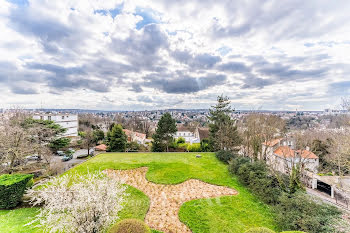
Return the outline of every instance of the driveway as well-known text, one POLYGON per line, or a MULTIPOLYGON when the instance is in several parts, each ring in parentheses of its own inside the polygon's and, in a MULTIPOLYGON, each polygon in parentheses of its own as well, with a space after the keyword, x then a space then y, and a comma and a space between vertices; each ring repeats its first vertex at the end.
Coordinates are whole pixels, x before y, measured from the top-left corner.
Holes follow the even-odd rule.
MULTIPOLYGON (((68 161, 62 162, 64 166, 64 170, 67 170, 74 166, 83 162, 87 160, 87 158, 78 158, 80 159, 76 158, 80 155, 87 155, 88 152, 87 149, 80 149, 82 150, 77 150, 73 155, 73 159, 72 159, 68 161)), ((60 157, 59 157, 60 159, 62 158, 60 157)))

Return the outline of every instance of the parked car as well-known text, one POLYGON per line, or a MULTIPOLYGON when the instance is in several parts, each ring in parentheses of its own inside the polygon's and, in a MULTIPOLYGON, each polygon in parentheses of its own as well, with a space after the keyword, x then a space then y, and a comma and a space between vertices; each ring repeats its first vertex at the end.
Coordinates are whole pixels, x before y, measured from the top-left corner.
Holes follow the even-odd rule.
POLYGON ((70 153, 75 153, 75 150, 73 148, 69 148, 68 151, 72 152, 70 153))
POLYGON ((58 151, 55 153, 59 156, 64 156, 66 154, 62 151, 58 151))
POLYGON ((63 162, 71 160, 73 157, 73 155, 72 154, 68 155, 67 154, 63 156, 62 159, 63 162))
POLYGON ((39 160, 39 156, 36 154, 28 156, 25 157, 27 161, 35 161, 39 160))

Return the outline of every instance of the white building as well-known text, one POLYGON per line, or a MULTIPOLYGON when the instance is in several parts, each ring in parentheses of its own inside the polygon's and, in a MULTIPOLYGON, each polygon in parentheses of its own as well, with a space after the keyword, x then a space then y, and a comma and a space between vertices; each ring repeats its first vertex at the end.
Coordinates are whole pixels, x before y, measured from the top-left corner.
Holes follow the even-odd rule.
POLYGON ((38 113, 33 116, 33 119, 49 120, 53 121, 61 126, 68 130, 61 136, 68 137, 77 137, 78 135, 78 115, 70 114, 56 114, 38 113))
POLYGON ((194 132, 193 132, 187 128, 182 126, 179 126, 178 125, 176 134, 174 136, 175 139, 182 138, 184 138, 186 143, 199 143, 200 141, 200 139, 195 136, 194 132))

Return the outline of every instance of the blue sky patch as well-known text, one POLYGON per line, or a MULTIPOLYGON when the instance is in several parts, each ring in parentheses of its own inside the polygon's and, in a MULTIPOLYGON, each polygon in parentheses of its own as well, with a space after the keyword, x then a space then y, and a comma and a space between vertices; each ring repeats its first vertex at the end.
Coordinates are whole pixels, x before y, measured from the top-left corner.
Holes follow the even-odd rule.
POLYGON ((6 0, 6 1, 11 3, 14 4, 21 6, 25 6, 29 5, 29 1, 27 0, 6 0))
POLYGON ((155 16, 157 13, 151 9, 143 8, 138 8, 140 7, 136 8, 135 15, 138 15, 142 17, 143 19, 136 24, 136 29, 139 30, 143 28, 146 25, 154 23, 159 23, 159 20, 155 19, 155 16))
POLYGON ((217 50, 220 54, 220 55, 224 56, 228 54, 228 53, 232 51, 232 49, 226 46, 224 46, 222 47, 217 50))
POLYGON ((99 10, 95 10, 94 13, 97 14, 105 15, 105 16, 109 14, 113 18, 114 18, 119 14, 122 12, 124 6, 125 5, 121 4, 116 7, 117 8, 106 10, 101 9, 99 10))

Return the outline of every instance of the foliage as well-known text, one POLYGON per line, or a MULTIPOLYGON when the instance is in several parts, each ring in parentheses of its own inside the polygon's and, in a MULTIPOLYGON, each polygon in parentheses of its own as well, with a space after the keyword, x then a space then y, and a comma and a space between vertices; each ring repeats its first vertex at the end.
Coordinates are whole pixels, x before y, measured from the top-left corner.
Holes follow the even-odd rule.
POLYGON ((51 121, 35 120, 30 117, 26 112, 13 110, 9 113, 0 116, 0 164, 10 173, 14 171, 15 167, 19 167, 25 165, 26 161, 25 157, 36 153, 40 159, 44 158, 48 163, 50 152, 48 146, 51 140, 55 139, 58 134, 66 131, 60 126, 51 121))
POLYGON ((217 98, 218 103, 209 110, 210 114, 209 119, 211 123, 209 125, 209 137, 211 149, 212 147, 214 151, 223 150, 229 150, 235 152, 237 151, 237 147, 240 145, 241 141, 238 132, 235 120, 231 119, 230 115, 233 111, 231 108, 229 98, 222 95, 217 98))
POLYGON ((140 146, 137 142, 133 141, 128 143, 127 144, 127 151, 138 151, 140 150, 140 146))
POLYGON ((127 219, 123 220, 114 225, 108 232, 111 233, 151 233, 151 232, 148 226, 142 221, 138 219, 127 219))
POLYGON ((276 207, 277 213, 277 221, 281 224, 282 229, 287 230, 299 230, 304 231, 310 233, 323 233, 334 232, 334 227, 333 229, 332 223, 337 220, 341 213, 337 208, 323 203, 319 204, 312 200, 311 197, 302 192, 298 192, 292 195, 285 194, 281 195, 280 202, 276 207))
POLYGON ((125 192, 126 188, 117 177, 110 178, 99 172, 95 172, 82 175, 78 174, 70 175, 65 175, 51 179, 48 183, 39 189, 31 189, 28 193, 32 198, 31 202, 35 205, 43 205, 39 213, 33 223, 39 222, 40 226, 51 232, 89 232, 93 233, 105 230, 118 219, 119 211, 123 208, 122 204, 125 199, 125 192))
POLYGON ((282 191, 280 187, 279 183, 276 177, 270 174, 270 172, 265 164, 259 161, 250 163, 250 159, 243 157, 238 157, 230 162, 229 169, 231 173, 237 175, 239 180, 245 185, 249 187, 253 192, 255 194, 263 201, 268 204, 276 204, 282 191))
POLYGON ((232 159, 236 157, 236 155, 235 155, 230 151, 221 150, 215 153, 216 156, 219 160, 224 162, 227 163, 232 159))
POLYGON ((32 184, 32 181, 33 175, 13 174, 5 174, 0 176, 0 209, 7 209, 12 208, 18 205, 18 204, 21 200, 26 188, 32 184))
POLYGON ((64 148, 66 147, 70 144, 71 140, 70 138, 62 137, 60 138, 54 139, 50 142, 49 147, 54 151, 61 150, 59 149, 64 148))
POLYGON ((211 151, 209 139, 205 138, 200 142, 201 151, 204 152, 209 152, 211 151))
POLYGON ((97 129, 93 131, 93 133, 97 144, 100 140, 101 141, 104 140, 105 136, 104 132, 102 131, 104 130, 97 129))
POLYGON ((329 138, 328 138, 324 141, 323 141, 319 139, 315 139, 312 143, 311 147, 311 151, 316 154, 319 158, 319 171, 323 171, 326 170, 331 167, 331 164, 327 161, 327 157, 331 152, 330 150, 333 143, 333 140, 329 138))
POLYGON ((157 152, 169 151, 169 145, 173 142, 173 138, 174 132, 175 134, 177 130, 175 121, 176 120, 171 117, 170 113, 165 113, 161 118, 158 123, 156 131, 153 137, 152 151, 157 152))
POLYGON ((107 134, 107 146, 108 144, 107 151, 110 152, 123 152, 126 150, 127 144, 127 137, 124 132, 122 126, 118 124, 117 124, 113 126, 113 127, 107 134))
POLYGON ((177 145, 178 144, 186 143, 185 139, 183 137, 179 137, 176 141, 177 145))
POLYGON ((275 233, 275 231, 269 229, 264 227, 255 227, 257 228, 252 228, 244 232, 247 233, 275 233))
POLYGON ((245 185, 264 202, 275 206, 277 217, 277 222, 279 222, 282 229, 287 230, 302 230, 310 233, 317 232, 333 232, 333 227, 332 223, 335 219, 339 220, 339 213, 336 208, 328 205, 315 203, 313 200, 300 190, 299 178, 296 178, 298 169, 294 169, 292 172, 294 178, 289 180, 289 189, 283 187, 286 182, 278 180, 278 177, 271 173, 265 164, 261 162, 251 162, 246 158, 238 158, 231 161, 230 164, 229 169, 231 173, 237 175, 240 182, 245 185))
POLYGON ((187 147, 187 151, 190 152, 201 152, 201 147, 200 143, 191 143, 193 144, 189 144, 187 147))

